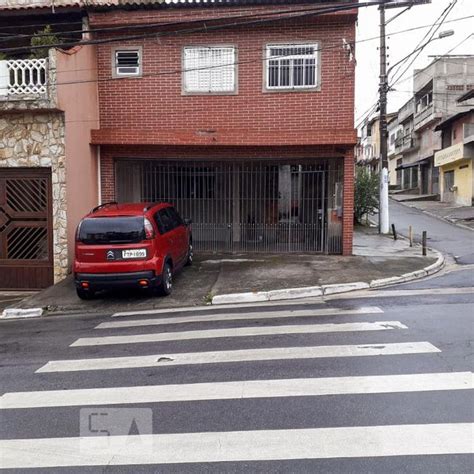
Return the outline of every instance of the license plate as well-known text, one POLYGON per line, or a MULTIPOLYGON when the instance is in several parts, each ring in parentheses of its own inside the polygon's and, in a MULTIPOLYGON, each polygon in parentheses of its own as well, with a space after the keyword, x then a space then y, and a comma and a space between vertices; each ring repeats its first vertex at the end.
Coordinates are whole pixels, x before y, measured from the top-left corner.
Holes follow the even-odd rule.
POLYGON ((123 250, 122 253, 122 258, 124 259, 145 258, 147 257, 146 249, 131 249, 127 250, 123 250))

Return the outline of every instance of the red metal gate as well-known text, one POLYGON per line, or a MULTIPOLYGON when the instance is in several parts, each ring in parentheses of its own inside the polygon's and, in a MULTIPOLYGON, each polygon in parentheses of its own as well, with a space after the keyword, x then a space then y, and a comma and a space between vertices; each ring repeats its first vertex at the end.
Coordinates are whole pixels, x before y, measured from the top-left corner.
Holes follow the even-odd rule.
POLYGON ((52 226, 51 218, 52 214, 51 191, 51 169, 18 168, 12 169, 0 168, 0 289, 34 289, 45 288, 53 283, 52 226))

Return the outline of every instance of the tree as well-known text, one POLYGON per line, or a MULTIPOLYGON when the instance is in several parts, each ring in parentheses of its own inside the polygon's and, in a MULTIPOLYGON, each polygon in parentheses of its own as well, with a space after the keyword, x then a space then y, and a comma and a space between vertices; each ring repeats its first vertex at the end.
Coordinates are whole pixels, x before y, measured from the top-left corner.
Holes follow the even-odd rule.
POLYGON ((379 179, 378 175, 374 173, 370 173, 368 169, 364 167, 358 166, 356 168, 354 207, 354 218, 357 223, 360 223, 364 215, 374 214, 378 208, 379 202, 379 179))
POLYGON ((37 32, 31 39, 30 43, 32 47, 45 46, 44 48, 34 49, 31 54, 31 59, 47 58, 48 56, 49 47, 48 46, 59 43, 58 37, 54 34, 50 25, 47 25, 44 29, 37 32))

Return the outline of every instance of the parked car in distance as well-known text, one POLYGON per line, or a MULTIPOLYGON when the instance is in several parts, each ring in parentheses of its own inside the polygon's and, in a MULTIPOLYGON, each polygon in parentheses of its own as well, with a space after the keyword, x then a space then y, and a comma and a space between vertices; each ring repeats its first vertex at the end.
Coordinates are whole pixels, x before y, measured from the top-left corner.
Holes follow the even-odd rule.
POLYGON ((98 206, 82 219, 77 228, 73 269, 77 294, 82 299, 90 299, 99 290, 119 288, 139 288, 152 292, 157 291, 163 295, 170 295, 173 287, 173 275, 183 267, 192 263, 193 257, 191 222, 181 218, 173 206, 167 203, 133 203, 121 204, 110 202, 98 206))

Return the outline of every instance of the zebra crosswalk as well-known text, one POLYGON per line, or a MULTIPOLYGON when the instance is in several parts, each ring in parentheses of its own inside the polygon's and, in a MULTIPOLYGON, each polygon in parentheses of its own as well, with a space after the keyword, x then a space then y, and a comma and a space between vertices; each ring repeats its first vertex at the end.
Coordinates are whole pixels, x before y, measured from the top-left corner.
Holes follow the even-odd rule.
MULTIPOLYGON (((473 372, 448 370, 437 363, 441 348, 411 331, 410 324, 389 318, 380 307, 337 308, 321 305, 311 308, 260 312, 247 308, 227 312, 201 311, 197 313, 134 313, 96 324, 64 347, 65 358, 42 361, 32 375, 32 389, 27 391, 9 391, 0 396, 0 418, 5 419, 31 414, 30 436, 8 436, 0 440, 0 469, 126 466, 150 466, 189 463, 200 473, 200 463, 236 463, 422 456, 468 455, 474 453, 473 424, 452 413, 438 419, 410 416, 410 410, 395 424, 396 414, 387 419, 380 407, 386 402, 387 411, 398 406, 395 397, 402 397, 402 403, 421 403, 426 409, 425 397, 462 397, 473 390, 473 372), (221 410, 214 411, 217 419, 205 418, 210 424, 193 425, 192 417, 172 430, 161 427, 151 420, 158 419, 165 426, 172 425, 173 419, 163 419, 165 413, 196 412, 203 404, 220 404, 221 410), (366 368, 368 360, 377 361, 395 360, 399 369, 391 371, 389 363, 383 371, 366 368), (137 412, 123 431, 111 429, 120 416, 137 412), (77 422, 57 434, 58 424, 51 422, 58 415, 77 422), (239 418, 239 409, 255 420, 245 429, 234 421, 239 418), (411 361, 420 357, 432 369, 410 371, 411 361), (310 417, 307 409, 323 402, 320 414, 327 422, 310 417), (298 371, 299 363, 315 360, 314 368, 303 376, 298 371), (260 426, 264 413, 255 411, 264 402, 273 414, 260 426), (345 361, 354 361, 358 368, 357 375, 343 370, 345 361), (287 409, 296 414, 303 399, 302 412, 293 420, 285 418, 287 409), (312 345, 301 344, 301 337, 315 338, 312 345), (336 364, 329 377, 325 370, 327 363, 336 364), (331 344, 313 344, 327 335, 331 344), (138 379, 141 383, 130 383, 130 374, 137 374, 138 379), (143 417, 151 419, 145 430, 140 423, 143 417), (176 352, 162 349, 174 344, 178 344, 176 352), (207 376, 200 380, 200 370, 205 367, 207 376), (372 408, 367 408, 365 400, 374 400, 372 408), (225 370, 225 380, 219 380, 220 370, 225 370), (35 413, 41 413, 41 422, 37 423, 35 413), (99 418, 102 424, 100 429, 94 425, 99 418), (36 386, 35 379, 41 378, 41 387, 36 386), (364 423, 364 411, 371 412, 364 423), (224 347, 233 340, 233 348, 224 347), (265 363, 273 364, 265 372, 265 363)), ((218 472, 226 472, 226 464, 222 464, 218 472)))

